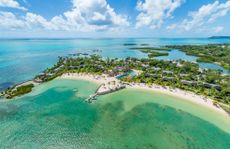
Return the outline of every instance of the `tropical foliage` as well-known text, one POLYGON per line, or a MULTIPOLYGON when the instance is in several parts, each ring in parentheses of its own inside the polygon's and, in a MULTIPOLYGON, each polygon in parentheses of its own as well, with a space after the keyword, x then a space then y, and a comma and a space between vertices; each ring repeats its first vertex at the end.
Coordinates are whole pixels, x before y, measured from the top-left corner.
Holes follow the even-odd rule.
POLYGON ((53 79, 65 73, 72 72, 79 73, 102 74, 106 74, 114 76, 133 70, 139 70, 142 74, 132 77, 128 76, 126 77, 122 77, 122 81, 129 83, 129 82, 152 84, 158 84, 164 86, 168 86, 172 88, 178 88, 194 92, 198 94, 206 96, 211 98, 215 100, 226 104, 230 104, 230 76, 226 75, 222 75, 220 72, 212 70, 201 70, 197 64, 180 60, 176 61, 167 61, 151 59, 139 59, 135 58, 119 59, 104 59, 98 56, 92 55, 94 56, 80 57, 75 58, 71 57, 60 57, 58 63, 53 67, 48 69, 44 71, 44 74, 36 76, 35 80, 36 79, 40 79, 43 81, 48 81, 53 79))
POLYGON ((183 51, 187 54, 190 55, 197 56, 200 57, 196 60, 199 62, 212 62, 220 64, 220 65, 229 70, 230 70, 230 45, 228 44, 211 44, 207 45, 183 45, 167 46, 165 47, 170 48, 179 49, 183 51))

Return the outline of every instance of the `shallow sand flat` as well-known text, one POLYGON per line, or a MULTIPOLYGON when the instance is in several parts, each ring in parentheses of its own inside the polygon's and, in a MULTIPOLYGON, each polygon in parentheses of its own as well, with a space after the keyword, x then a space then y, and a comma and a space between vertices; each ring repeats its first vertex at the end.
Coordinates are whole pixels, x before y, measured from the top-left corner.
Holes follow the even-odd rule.
MULTIPOLYGON (((228 149, 230 145, 229 142, 230 136, 222 127, 205 120, 205 117, 214 122, 220 120, 220 116, 218 112, 199 105, 194 105, 194 103, 171 96, 156 92, 137 89, 125 89, 114 93, 99 97, 96 101, 91 104, 86 103, 84 99, 94 92, 99 85, 88 81, 65 79, 51 81, 47 83, 37 86, 32 94, 22 97, 18 100, 1 103, 0 108, 0 148, 73 148, 85 148, 89 149, 102 148, 114 148, 118 149, 129 148, 162 148, 195 148, 214 149, 219 148, 224 149, 228 149)), ((225 119, 224 123, 226 128, 228 125, 227 121, 230 119, 225 119)))
MULTIPOLYGON (((213 100, 206 98, 205 97, 205 101, 203 96, 197 95, 194 93, 189 92, 178 89, 171 89, 173 90, 157 85, 153 85, 150 87, 144 84, 142 84, 133 83, 133 85, 129 86, 127 86, 128 88, 139 89, 147 90, 152 91, 159 92, 159 93, 171 95, 177 97, 182 100, 187 100, 207 107, 208 108, 209 108, 227 116, 229 115, 221 108, 213 105, 213 100)), ((97 75, 83 74, 71 73, 73 74, 65 74, 62 76, 58 78, 63 79, 68 79, 85 80, 93 82, 98 84, 102 84, 107 82, 116 80, 117 82, 117 79, 112 77, 108 77, 105 75, 101 76, 97 75)))
MULTIPOLYGON (((127 111, 140 104, 151 102, 169 106, 173 108, 182 110, 207 121, 216 125, 225 131, 230 133, 230 117, 226 113, 226 112, 219 108, 213 106, 212 101, 208 98, 206 103, 200 96, 194 96, 194 94, 186 92, 179 90, 176 92, 172 92, 168 89, 148 87, 142 84, 136 84, 131 87, 128 87, 125 91, 121 91, 126 93, 121 95, 123 100, 130 97, 137 97, 132 100, 125 100, 125 110, 127 111), (134 91, 133 94, 130 94, 129 91, 134 91), (132 95, 135 94, 135 96, 132 95)), ((58 80, 63 80, 84 81, 90 83, 94 83, 98 85, 102 84, 109 81, 114 80, 114 78, 110 78, 90 75, 83 74, 79 75, 80 74, 76 74, 69 76, 61 77, 57 79, 50 83, 51 82, 45 83, 45 87, 42 85, 33 93, 32 91, 32 96, 37 93, 42 92, 48 88, 56 87, 58 80)), ((90 96, 85 95, 81 97, 87 98, 90 96)), ((96 102, 99 102, 101 97, 99 97, 96 102)), ((111 95, 107 94, 106 97, 111 95)), ((120 90, 118 93, 119 94, 120 90)))
POLYGON ((131 110, 137 106, 139 105, 143 105, 147 103, 155 103, 164 106, 168 106, 173 108, 179 111, 183 111, 193 115, 209 122, 217 126, 223 130, 229 133, 230 133, 230 118, 228 115, 221 113, 206 106, 189 100, 185 100, 182 98, 166 94, 162 94, 162 93, 150 90, 146 90, 134 88, 130 88, 118 92, 99 97, 97 101, 101 104, 105 104, 110 102, 119 101, 124 101, 124 108, 126 112, 131 110))

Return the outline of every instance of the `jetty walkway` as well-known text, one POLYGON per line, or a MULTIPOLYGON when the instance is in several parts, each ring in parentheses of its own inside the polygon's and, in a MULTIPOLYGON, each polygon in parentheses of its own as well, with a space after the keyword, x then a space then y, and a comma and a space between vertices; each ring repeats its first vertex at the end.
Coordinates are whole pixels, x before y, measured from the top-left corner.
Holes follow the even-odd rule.
POLYGON ((98 87, 98 88, 95 93, 95 94, 90 95, 89 98, 86 99, 86 103, 87 102, 91 103, 93 101, 91 100, 96 100, 97 95, 98 96, 107 94, 118 91, 119 90, 126 88, 127 87, 123 84, 119 82, 121 81, 109 81, 111 82, 104 83, 98 87))

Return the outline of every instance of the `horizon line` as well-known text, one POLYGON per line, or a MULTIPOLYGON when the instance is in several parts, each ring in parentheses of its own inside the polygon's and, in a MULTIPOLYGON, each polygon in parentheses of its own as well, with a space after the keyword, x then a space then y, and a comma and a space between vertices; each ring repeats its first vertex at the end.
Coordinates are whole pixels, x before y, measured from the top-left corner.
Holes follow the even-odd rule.
POLYGON ((0 36, 0 40, 45 40, 43 39, 48 40, 69 40, 73 39, 71 40, 78 39, 205 39, 210 38, 208 39, 223 38, 230 38, 230 36, 210 36, 206 37, 5 37, 1 38, 0 36))

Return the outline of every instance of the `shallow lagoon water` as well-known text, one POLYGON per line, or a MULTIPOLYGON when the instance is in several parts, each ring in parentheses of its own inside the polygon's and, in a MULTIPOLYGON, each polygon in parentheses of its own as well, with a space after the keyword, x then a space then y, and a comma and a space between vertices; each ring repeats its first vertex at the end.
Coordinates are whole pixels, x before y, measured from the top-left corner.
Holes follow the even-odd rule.
POLYGON ((72 148, 91 149, 112 148, 116 149, 125 148, 179 148, 228 149, 230 145, 230 131, 226 128, 230 128, 230 118, 223 118, 215 112, 211 114, 209 110, 194 104, 169 96, 147 91, 128 89, 100 97, 92 104, 85 103, 84 99, 94 92, 98 85, 85 81, 63 80, 55 80, 37 87, 32 93, 13 101, 2 102, 0 105, 0 148, 72 148), (223 119, 224 126, 214 122, 223 119))

